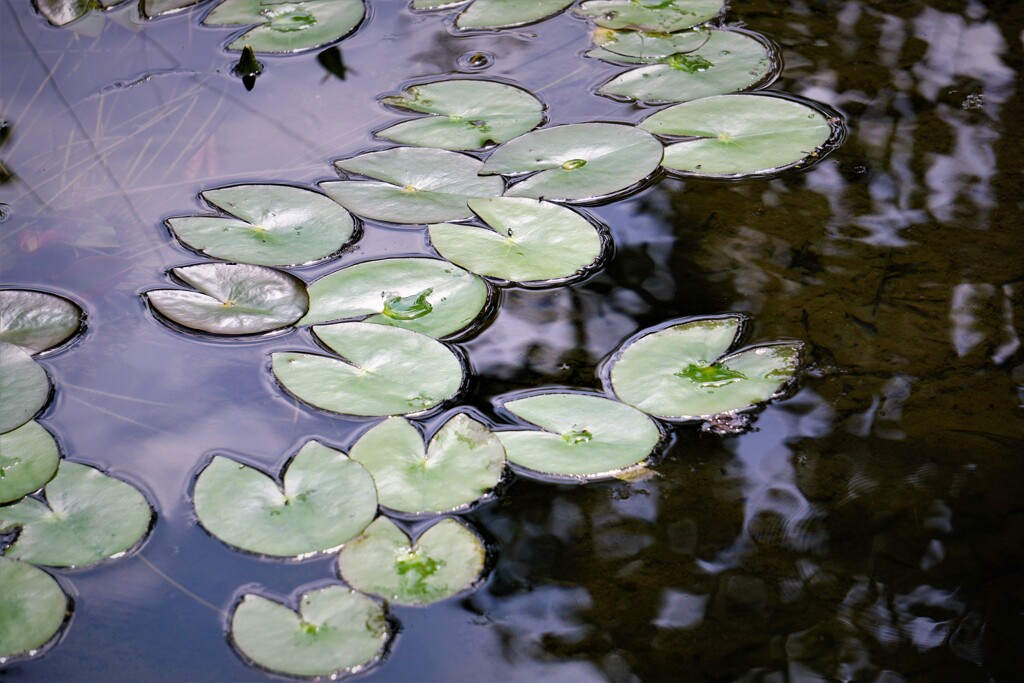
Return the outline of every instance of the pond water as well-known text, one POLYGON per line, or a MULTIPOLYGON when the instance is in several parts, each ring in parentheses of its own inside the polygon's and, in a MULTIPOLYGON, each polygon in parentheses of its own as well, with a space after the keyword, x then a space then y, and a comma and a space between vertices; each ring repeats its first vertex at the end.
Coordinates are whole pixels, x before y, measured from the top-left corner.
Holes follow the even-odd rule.
MULTIPOLYGON (((743 312, 752 317, 751 341, 793 337, 809 343, 809 364, 794 396, 767 406, 744 434, 719 436, 680 426, 650 479, 575 486, 516 479, 497 498, 466 515, 493 547, 491 571, 477 591, 429 607, 392 609, 400 630, 385 661, 359 678, 377 681, 1024 681, 1024 509, 1020 496, 1024 446, 1024 258, 1020 228, 1024 4, 1006 1, 735 0, 726 18, 778 43, 784 69, 772 88, 823 102, 847 117, 845 144, 810 169, 736 183, 663 177, 628 199, 587 209, 610 227, 615 254, 598 274, 577 285, 544 291, 505 289, 493 321, 464 344, 473 375, 463 403, 493 417, 492 397, 543 385, 600 389, 600 362, 640 329, 682 316, 743 312)), ((297 404, 275 387, 268 370, 269 352, 310 346, 307 332, 241 341, 191 337, 157 323, 138 293, 167 284, 166 269, 202 260, 172 240, 162 220, 199 211, 199 191, 240 181, 312 185, 335 177, 330 161, 384 146, 370 134, 399 118, 376 101, 411 82, 460 72, 516 82, 546 102, 550 124, 592 121, 637 122, 652 111, 593 94, 617 68, 580 55, 591 47, 587 23, 568 15, 502 33, 459 35, 445 27, 446 13, 412 13, 404 0, 373 0, 369 21, 340 45, 344 68, 316 54, 261 58, 266 69, 249 92, 230 70, 236 58, 222 49, 231 32, 198 26, 203 9, 142 23, 128 7, 53 29, 23 0, 0 2, 0 111, 4 124, 0 270, 3 285, 65 293, 87 309, 87 332, 72 347, 43 359, 57 390, 41 419, 72 459, 100 467, 145 490, 160 516, 149 540, 130 558, 89 569, 55 572, 76 605, 64 638, 44 656, 0 668, 0 681, 258 681, 273 677, 247 666, 226 642, 227 612, 241 593, 254 587, 281 596, 334 579, 332 556, 292 563, 259 559, 231 550, 198 527, 189 498, 193 477, 214 452, 235 455, 270 468, 312 436, 346 449, 369 422, 341 419, 297 404)), ((385 255, 429 253, 423 232, 369 223, 341 263, 385 255)), ((333 262, 295 271, 307 282, 338 266, 333 262)))

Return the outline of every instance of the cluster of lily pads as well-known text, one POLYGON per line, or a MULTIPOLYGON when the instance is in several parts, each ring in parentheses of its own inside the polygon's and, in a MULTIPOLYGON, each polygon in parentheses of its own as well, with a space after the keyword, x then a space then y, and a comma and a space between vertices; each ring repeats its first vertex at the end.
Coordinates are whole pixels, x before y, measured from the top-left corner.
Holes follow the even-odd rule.
POLYGON ((0 557, 0 663, 36 654, 55 638, 71 614, 71 602, 56 578, 38 567, 75 568, 88 566, 122 556, 138 545, 147 534, 154 514, 145 497, 131 484, 104 474, 95 468, 62 458, 56 438, 34 418, 48 403, 53 392, 47 371, 33 358, 63 348, 83 327, 83 310, 63 297, 38 291, 5 289, 0 290, 0 537, 3 553, 0 557))

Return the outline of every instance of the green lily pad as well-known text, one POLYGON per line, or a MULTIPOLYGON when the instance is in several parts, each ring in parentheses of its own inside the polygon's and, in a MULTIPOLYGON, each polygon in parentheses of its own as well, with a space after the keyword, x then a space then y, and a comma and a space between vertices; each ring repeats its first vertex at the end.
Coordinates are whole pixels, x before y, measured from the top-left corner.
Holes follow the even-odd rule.
POLYGON ((691 53, 706 43, 712 30, 701 28, 668 34, 648 33, 639 31, 603 29, 595 30, 593 37, 597 47, 587 52, 587 56, 614 63, 631 64, 646 64, 657 63, 672 55, 691 53))
POLYGON ((455 595, 469 588, 478 581, 484 568, 485 550, 483 543, 475 533, 453 518, 445 518, 422 533, 415 543, 387 517, 378 517, 361 536, 344 547, 338 557, 338 573, 350 585, 360 591, 381 596, 394 603, 409 605, 426 605, 455 595))
POLYGON ((671 170, 693 175, 706 176, 740 177, 771 173, 801 164, 818 155, 819 151, 833 136, 829 120, 817 109, 797 101, 768 95, 737 94, 711 97, 670 107, 650 116, 640 124, 642 128, 659 135, 686 137, 690 139, 671 144, 666 149, 662 165, 671 170))
POLYGON ((609 80, 598 89, 599 94, 651 102, 682 102, 749 89, 767 81, 775 72, 776 64, 767 45, 750 35, 737 31, 713 30, 704 44, 696 50, 668 55, 658 63, 629 70, 609 80))
POLYGON ((80 330, 84 314, 81 308, 63 297, 36 291, 8 289, 0 291, 0 341, 17 345, 30 354, 37 354, 66 342, 80 330))
POLYGON ((600 26, 613 29, 625 29, 663 33, 674 33, 713 20, 723 13, 725 6, 724 0, 589 0, 573 10, 576 14, 590 19, 600 26))
POLYGON ((231 640, 242 656, 259 667, 280 674, 299 677, 326 677, 332 679, 339 675, 359 672, 380 659, 391 634, 383 607, 373 599, 337 584, 304 593, 300 598, 298 613, 278 602, 253 593, 244 594, 231 616, 231 640))
POLYGON ((307 325, 365 316, 365 322, 406 328, 437 338, 453 335, 466 327, 480 315, 488 300, 488 287, 482 279, 446 261, 428 258, 388 258, 351 265, 328 274, 311 284, 308 289, 310 299, 309 312, 297 324, 307 325))
POLYGON ((351 448, 351 457, 364 465, 373 477, 381 505, 396 511, 410 514, 441 513, 465 509, 495 487, 501 479, 505 463, 505 452, 500 442, 487 427, 465 414, 459 413, 449 420, 437 431, 426 448, 421 433, 403 418, 393 417, 379 423, 363 435, 351 448))
POLYGON ((0 556, 0 664, 5 664, 11 658, 30 656, 54 638, 64 623, 69 607, 67 597, 56 580, 43 571, 29 564, 0 556))
POLYGON ((318 193, 295 187, 276 185, 241 185, 201 192, 201 196, 209 203, 235 217, 192 216, 167 219, 167 224, 178 239, 191 248, 214 258, 242 263, 270 266, 285 266, 300 265, 323 259, 338 252, 353 236, 355 226, 350 214, 335 202, 318 193))
POLYGON ((80 567, 94 564, 123 554, 139 543, 148 533, 153 512, 145 497, 132 485, 104 474, 92 467, 64 460, 60 463, 56 476, 44 487, 45 501, 29 497, 13 505, 0 508, 0 532, 21 526, 21 533, 7 551, 6 556, 37 564, 60 567, 80 567))
POLYGON ((644 131, 629 125, 608 123, 585 123, 559 126, 530 132, 498 147, 486 161, 480 173, 513 175, 531 173, 536 174, 515 184, 506 192, 506 196, 564 201, 591 201, 607 197, 631 188, 652 174, 660 163, 663 151, 661 143, 644 131))
POLYGON ((317 48, 341 39, 355 30, 362 21, 366 11, 364 0, 297 0, 291 3, 278 0, 224 0, 203 19, 203 25, 216 26, 257 25, 240 36, 227 46, 229 50, 241 51, 245 46, 250 46, 255 52, 270 53, 291 53, 317 48))
POLYGON ((798 342, 777 342, 747 347, 731 354, 727 353, 738 337, 744 319, 736 315, 686 321, 646 333, 626 343, 612 359, 608 381, 613 392, 622 400, 649 414, 663 419, 684 421, 706 419, 716 415, 744 410, 775 398, 792 379, 799 366, 799 356, 802 344, 798 342))
POLYGON ((56 473, 60 457, 59 449, 52 435, 37 422, 31 421, 14 430, 0 435, 0 504, 17 500, 43 487, 56 473))
POLYGON ((545 430, 501 431, 496 434, 505 447, 509 461, 531 471, 547 475, 577 479, 597 479, 611 477, 648 459, 661 438, 661 433, 656 423, 643 413, 629 406, 599 395, 559 392, 549 392, 503 402, 502 407, 519 418, 545 430))
POLYGON ((280 484, 259 470, 223 456, 215 456, 196 478, 194 504, 198 520, 208 532, 229 545, 254 553, 278 557, 298 557, 335 549, 361 532, 375 517, 377 505, 377 496, 373 480, 364 467, 341 452, 327 447, 315 441, 308 441, 283 469, 280 484))
POLYGON ((34 416, 47 404, 50 396, 50 382, 46 372, 29 354, 18 346, 5 342, 0 342, 0 434, 14 430, 30 420, 34 416))
POLYGON ((557 14, 572 4, 575 0, 474 0, 459 15, 456 20, 456 27, 463 30, 478 30, 499 29, 527 25, 541 21, 557 14))
POLYGON ((400 95, 382 98, 384 104, 432 115, 396 124, 374 134, 378 137, 404 144, 452 150, 472 150, 507 141, 542 124, 544 105, 537 98, 521 88, 492 81, 459 79, 434 82, 410 87, 400 95))
POLYGON ((420 224, 469 218, 472 214, 467 205, 469 198, 500 196, 504 190, 504 182, 499 178, 479 177, 482 163, 475 158, 456 152, 428 148, 400 147, 366 154, 335 162, 339 169, 366 177, 372 180, 322 182, 319 186, 335 201, 360 216, 400 224, 420 224))
POLYGON ((272 372, 283 388, 298 399, 321 409, 346 415, 369 416, 408 415, 428 411, 454 396, 462 386, 464 375, 463 363, 448 347, 428 336, 407 329, 360 322, 345 322, 313 327, 314 335, 344 359, 304 353, 272 353, 272 372))
POLYGON ((143 295, 154 309, 166 318, 184 327, 218 335, 239 335, 256 334, 284 328, 294 324, 304 315, 308 307, 308 297, 304 283, 290 274, 263 266, 240 264, 207 263, 175 268, 170 271, 175 277, 198 291, 176 290, 150 290, 143 295))
POLYGON ((175 13, 199 4, 205 0, 140 0, 139 6, 141 15, 146 18, 153 18, 175 13))
POLYGON ((604 248, 604 242, 594 225, 574 210, 556 204, 525 198, 503 198, 469 200, 469 206, 491 229, 468 225, 443 223, 428 226, 431 243, 441 256, 475 273, 513 283, 546 284, 565 280, 584 273, 598 261, 604 248))

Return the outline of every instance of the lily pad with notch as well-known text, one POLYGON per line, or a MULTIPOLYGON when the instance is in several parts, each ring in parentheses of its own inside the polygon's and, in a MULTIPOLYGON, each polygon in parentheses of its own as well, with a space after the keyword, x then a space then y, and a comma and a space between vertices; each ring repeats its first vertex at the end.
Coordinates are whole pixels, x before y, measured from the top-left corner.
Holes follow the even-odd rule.
POLYGON ((67 596, 56 580, 44 571, 29 564, 0 555, 0 665, 5 665, 12 659, 31 656, 35 654, 56 636, 65 622, 70 605, 67 596))
POLYGON ((150 290, 142 294, 153 308, 165 318, 184 327, 217 335, 252 335, 282 329, 295 324, 308 310, 308 297, 304 283, 290 274, 263 266, 243 264, 206 263, 174 268, 170 272, 174 277, 198 291, 175 289, 150 290))
POLYGON ((364 176, 371 180, 331 181, 320 183, 321 188, 334 200, 356 214, 367 218, 399 224, 421 224, 470 218, 472 214, 467 205, 469 198, 500 196, 505 188, 503 179, 478 176, 483 166, 479 160, 461 153, 431 148, 400 147, 366 154, 334 162, 340 170, 364 176))
POLYGON ((346 37, 358 27, 367 12, 364 0, 296 0, 292 2, 277 0, 223 0, 203 20, 203 24, 209 26, 254 26, 227 45, 229 50, 241 51, 246 45, 260 53, 292 53, 318 48, 346 37))
POLYGON ((0 504, 17 500, 43 487, 56 473, 60 459, 59 449, 53 436, 37 422, 30 421, 16 429, 0 435, 0 504))
POLYGON ((590 19, 601 27, 663 33, 673 33, 714 20, 725 11, 725 0, 588 0, 573 11, 578 15, 590 19))
POLYGON ((341 452, 311 440, 285 465, 279 483, 259 470, 224 456, 215 456, 196 478, 193 500, 198 521, 212 535, 228 545, 253 553, 277 557, 302 557, 335 549, 359 534, 375 517, 377 506, 377 496, 373 480, 364 467, 341 452))
POLYGON ((470 588, 479 580, 485 565, 486 550, 479 536, 454 518, 445 518, 425 530, 414 542, 387 517, 378 517, 361 536, 344 547, 338 557, 338 570, 341 578, 357 590, 380 596, 391 602, 406 605, 427 605, 458 594, 470 588))
POLYGON ((463 385, 465 369, 459 357, 445 345, 426 335, 406 329, 362 322, 344 322, 312 327, 313 334, 342 359, 307 353, 281 352, 272 354, 273 375, 286 391, 305 403, 334 413, 366 417, 419 414, 432 409, 456 395, 463 385))
POLYGON ((0 342, 7 342, 20 347, 30 354, 37 354, 63 344, 81 330, 84 315, 82 309, 76 304, 63 297, 39 291, 11 289, 0 289, 0 342))
POLYGON ((659 426, 645 414, 634 408, 600 395, 557 391, 547 391, 520 398, 505 398, 501 403, 502 408, 521 420, 537 426, 542 430, 500 431, 496 433, 506 450, 509 461, 531 472, 549 476, 579 480, 603 479, 618 476, 624 471, 641 465, 650 458, 662 436, 659 426))
POLYGON ((710 36, 712 29, 698 28, 669 34, 599 28, 593 32, 593 41, 598 46, 587 52, 587 56, 618 64, 649 64, 658 63, 672 55, 691 53, 705 44, 710 36))
POLYGON ((503 197, 470 200, 469 206, 489 228, 451 223, 429 225, 430 242, 441 256, 474 273, 512 283, 533 285, 562 284, 589 271, 600 259, 606 244, 595 226, 575 210, 557 204, 526 198, 503 197))
POLYGON ((413 0, 412 5, 413 10, 429 10, 444 9, 467 5, 457 17, 455 24, 457 28, 464 30, 494 30, 522 26, 542 21, 559 13, 572 4, 574 0, 468 0, 413 0))
POLYGON ((0 435, 16 429, 30 420, 48 403, 51 390, 50 380, 45 370, 22 348, 10 343, 0 341, 0 435))

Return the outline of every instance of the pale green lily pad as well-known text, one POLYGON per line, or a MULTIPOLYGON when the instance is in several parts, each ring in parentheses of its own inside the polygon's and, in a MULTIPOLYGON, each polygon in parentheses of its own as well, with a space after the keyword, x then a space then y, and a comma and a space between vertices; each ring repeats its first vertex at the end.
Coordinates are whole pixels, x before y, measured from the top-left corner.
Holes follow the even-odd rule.
POLYGON ((730 354, 726 354, 738 337, 743 318, 729 316, 687 321, 644 334, 627 343, 612 359, 608 380, 612 391, 623 401, 658 418, 681 421, 706 419, 716 415, 744 410, 777 397, 793 377, 799 366, 799 356, 802 345, 798 342, 777 342, 752 346, 730 354))
POLYGON ((153 18, 167 15, 175 13, 199 4, 205 0, 140 0, 139 8, 142 16, 148 18, 153 18))
POLYGON ((451 150, 472 150, 507 141, 542 124, 544 105, 537 98, 521 88, 493 81, 456 79, 411 86, 400 95, 382 98, 384 104, 432 115, 396 124, 374 134, 379 137, 403 144, 451 150))
POLYGON ((60 567, 83 567, 122 555, 140 542, 148 533, 153 512, 145 497, 131 484, 104 474, 92 467, 64 460, 60 463, 57 474, 44 488, 45 501, 29 497, 16 504, 0 508, 0 532, 22 527, 18 537, 7 551, 6 556, 37 564, 60 567))
POLYGON ((335 549, 360 533, 376 515, 377 497, 373 480, 364 467, 341 452, 327 447, 315 441, 310 441, 284 466, 280 484, 259 470, 223 456, 215 456, 197 477, 193 497, 197 517, 207 531, 228 545, 257 554, 279 557, 299 557, 335 549))
POLYGON ((663 151, 661 143, 647 132, 625 124, 601 123, 585 123, 557 126, 528 133, 498 147, 486 161, 480 173, 513 175, 536 173, 514 185, 506 192, 506 196, 558 201, 592 201, 610 196, 631 188, 652 174, 660 164, 663 151))
POLYGON ((429 226, 430 242, 441 256, 475 273, 514 283, 540 284, 563 283, 568 279, 585 273, 594 266, 602 254, 604 243, 597 229, 584 217, 570 208, 533 199, 504 197, 471 200, 468 205, 491 229, 459 224, 436 224, 429 226))
POLYGON ((738 31, 713 30, 704 45, 690 52, 666 56, 658 63, 629 70, 611 79, 598 88, 599 94, 650 102, 682 102, 749 89, 766 82, 775 72, 776 64, 767 45, 754 37, 738 31))
POLYGON ((59 449, 52 435, 37 422, 31 421, 14 430, 0 435, 0 504, 17 500, 43 487, 56 473, 60 458, 59 449))
POLYGON ((34 416, 47 404, 50 394, 50 382, 46 372, 29 354, 18 346, 5 342, 0 342, 0 434, 14 430, 30 420, 34 416))
POLYGON ((656 423, 643 413, 625 404, 597 395, 561 392, 550 392, 502 402, 503 408, 524 421, 539 426, 543 431, 501 431, 496 434, 505 447, 509 461, 526 469, 545 475, 578 479, 598 479, 612 477, 627 469, 640 465, 650 457, 661 438, 661 433, 656 423))
POLYGON ((4 664, 11 658, 30 656, 53 639, 64 623, 69 607, 67 597, 56 580, 43 571, 26 563, 0 556, 0 665, 4 664))
POLYGON ((464 367, 459 358, 446 346, 430 337, 410 330, 362 322, 346 322, 312 327, 314 334, 342 359, 304 353, 272 353, 272 372, 283 388, 300 400, 321 409, 346 415, 367 416, 409 415, 426 411, 453 397, 461 388, 464 378, 464 367))
POLYGON ((243 657, 257 666, 269 671, 290 676, 331 678, 360 671, 380 659, 391 634, 383 607, 373 599, 339 585, 333 585, 307 592, 300 597, 298 613, 278 602, 253 593, 245 594, 234 610, 231 619, 231 640, 243 657))
POLYGON ((711 34, 711 30, 702 28, 668 34, 648 33, 639 31, 603 29, 595 30, 593 37, 597 47, 587 52, 587 56, 614 63, 631 64, 646 64, 657 63, 672 55, 690 53, 704 45, 711 34))
POLYGON ((745 94, 711 97, 670 107, 650 116, 640 124, 642 128, 659 135, 693 138, 668 145, 662 165, 670 170, 701 176, 739 177, 771 173, 801 164, 818 155, 819 151, 832 137, 832 128, 826 116, 818 110, 800 102, 773 96, 745 94))
POLYGON ((613 29, 625 29, 664 33, 674 33, 712 20, 718 17, 725 9, 725 0, 588 0, 574 10, 576 14, 590 19, 600 26, 613 29))
POLYGON ((360 216, 400 224, 420 224, 469 218, 472 214, 467 205, 469 198, 500 196, 504 190, 504 183, 500 178, 482 177, 478 175, 482 167, 481 162, 470 156, 452 151, 428 148, 400 147, 392 149, 368 153, 334 163, 339 169, 366 177, 372 180, 322 182, 320 186, 335 201, 360 216))
POLYGON ((63 297, 37 291, 8 289, 0 291, 0 342, 7 342, 18 346, 30 354, 37 354, 64 343, 80 330, 84 314, 81 308, 63 297))
POLYGON ((411 4, 412 9, 417 10, 432 10, 445 9, 465 4, 471 0, 413 0, 411 4))
POLYGON ((150 290, 143 295, 154 309, 166 318, 184 327, 218 335, 239 335, 256 334, 288 327, 298 321, 308 309, 308 297, 304 283, 290 274, 267 267, 245 264, 208 263, 175 268, 170 271, 175 277, 199 291, 177 290, 150 290))
POLYGON ((541 21, 557 14, 572 4, 575 0, 474 0, 459 15, 456 20, 456 27, 463 30, 482 30, 507 28, 527 25, 541 21))
POLYGON ((351 215, 335 202, 318 193, 296 187, 277 185, 241 185, 201 192, 201 196, 209 203, 234 217, 193 216, 170 218, 166 222, 176 237, 189 247, 214 258, 242 263, 270 266, 285 266, 300 265, 320 260, 337 253, 353 236, 355 226, 351 215))
POLYGON ((389 258, 351 265, 328 274, 312 283, 308 289, 310 300, 308 313, 297 324, 308 325, 366 316, 365 322, 405 328, 436 338, 452 335, 464 329, 480 315, 488 300, 488 287, 482 279, 446 261, 428 258, 389 258))
POLYGON ((460 593, 474 585, 479 579, 484 567, 485 549, 481 539, 471 530, 453 518, 445 518, 422 533, 414 544, 405 533, 386 517, 378 517, 361 536, 344 547, 338 557, 339 575, 350 585, 360 591, 381 596, 393 603, 409 605, 426 605, 460 593))
POLYGON ((500 442, 486 426, 465 414, 460 413, 451 418, 435 434, 426 448, 421 433, 403 418, 393 417, 379 423, 360 437, 350 450, 351 458, 362 463, 373 476, 381 505, 399 512, 413 514, 437 514, 465 509, 495 487, 501 479, 505 463, 505 452, 500 442))
POLYGON ((228 45, 228 49, 240 51, 247 45, 256 52, 269 53, 290 53, 317 48, 339 40, 351 33, 362 21, 366 11, 364 0, 297 0, 291 3, 278 0, 224 0, 203 19, 203 25, 218 26, 257 25, 240 36, 228 45))

